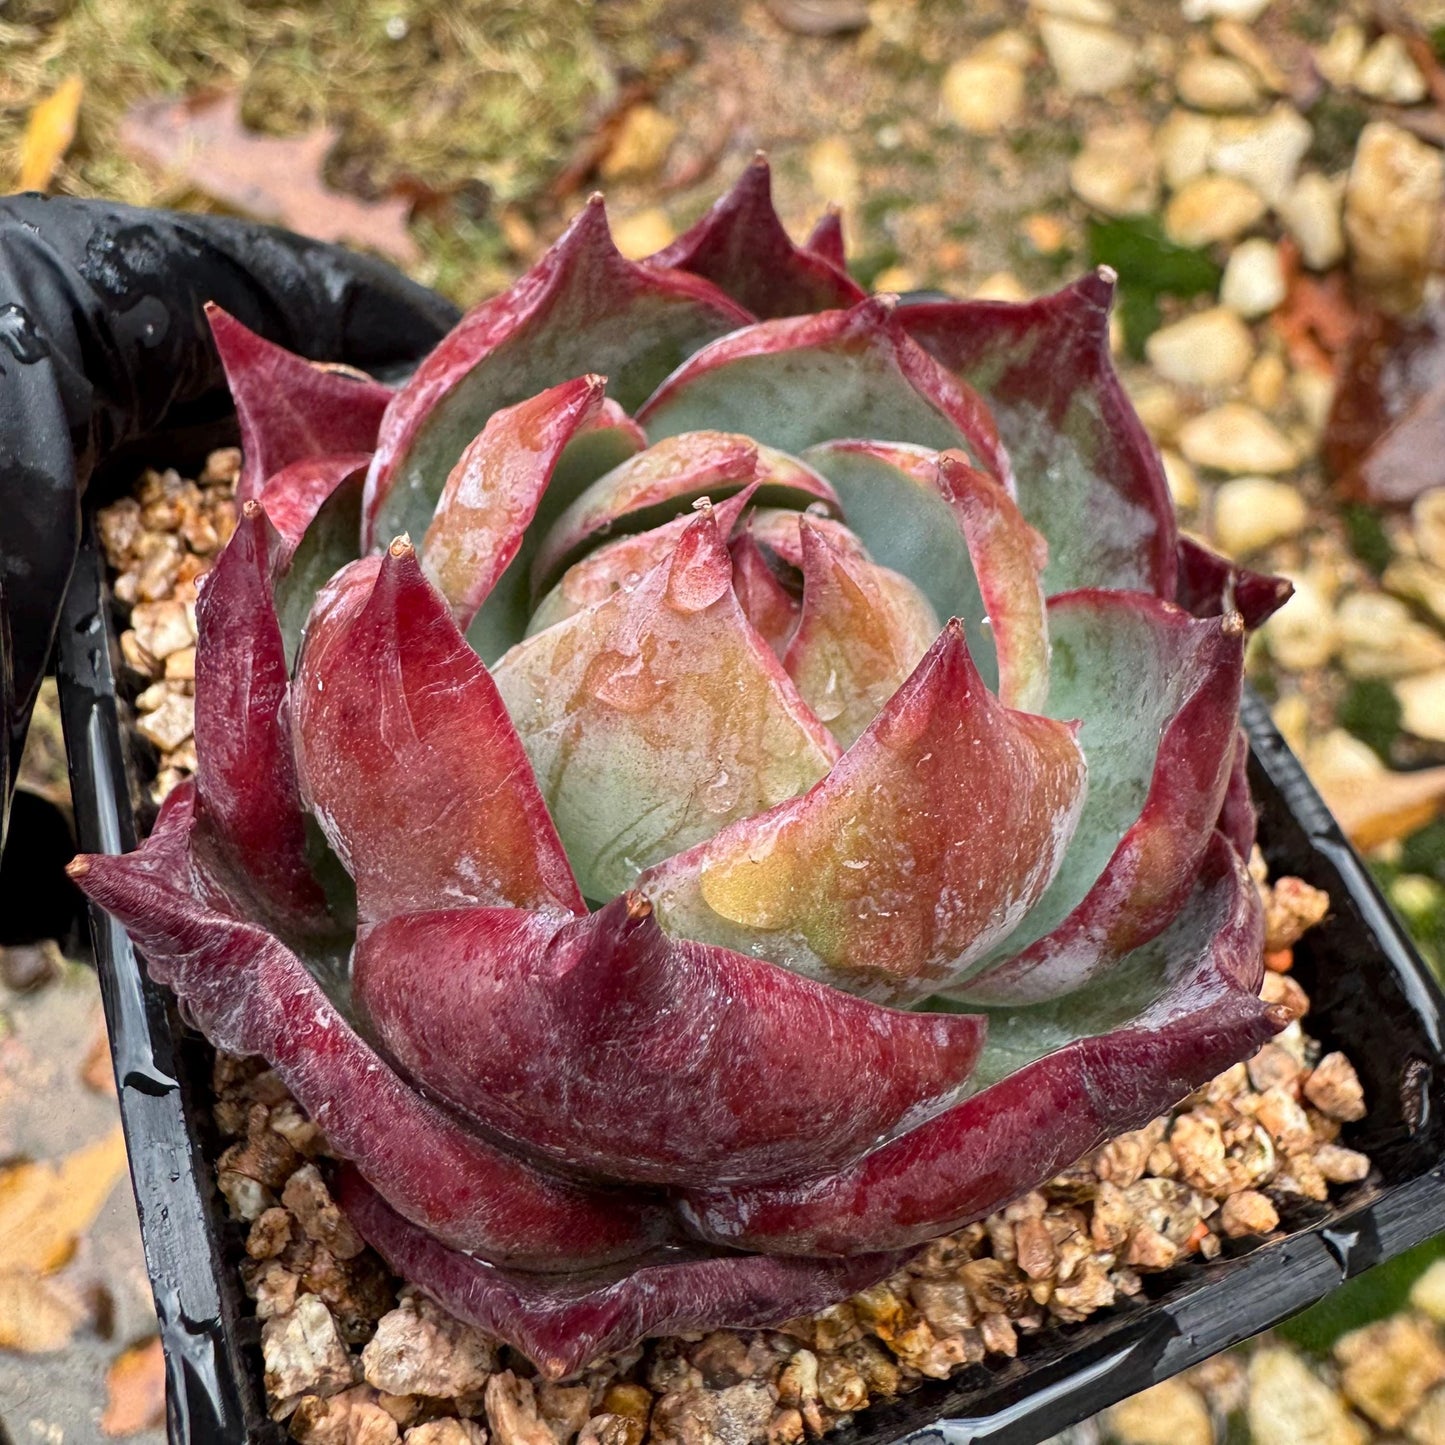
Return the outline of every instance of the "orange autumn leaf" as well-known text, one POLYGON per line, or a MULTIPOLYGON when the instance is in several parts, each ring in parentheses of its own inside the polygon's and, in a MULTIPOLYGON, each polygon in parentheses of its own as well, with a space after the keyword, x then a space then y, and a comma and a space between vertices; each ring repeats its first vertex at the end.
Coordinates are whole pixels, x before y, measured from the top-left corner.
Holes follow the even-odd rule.
POLYGON ((107 1401, 101 1424, 102 1433, 110 1437, 130 1435, 145 1429, 161 1427, 165 1419, 165 1379, 162 1346, 157 1336, 122 1352, 111 1365, 106 1375, 107 1401))
POLYGON ((42 1275, 62 1266, 70 1258, 80 1237, 87 1231, 127 1166, 123 1134, 118 1126, 102 1139, 54 1162, 20 1162, 0 1170, 0 1270, 21 1270, 42 1275))
POLYGON ((120 123, 120 143, 132 155, 162 167, 206 195, 243 214, 323 240, 366 247, 404 265, 417 261, 421 252, 407 229, 408 204, 399 197, 370 202, 332 189, 322 179, 322 166, 337 138, 337 131, 325 126, 298 137, 272 137, 248 130, 242 122, 240 96, 233 92, 211 92, 177 100, 153 99, 134 104, 120 123))
POLYGON ((84 86, 80 76, 70 76, 56 90, 33 107, 20 143, 19 169, 15 188, 20 191, 45 191, 49 186, 57 167, 74 139, 84 86))

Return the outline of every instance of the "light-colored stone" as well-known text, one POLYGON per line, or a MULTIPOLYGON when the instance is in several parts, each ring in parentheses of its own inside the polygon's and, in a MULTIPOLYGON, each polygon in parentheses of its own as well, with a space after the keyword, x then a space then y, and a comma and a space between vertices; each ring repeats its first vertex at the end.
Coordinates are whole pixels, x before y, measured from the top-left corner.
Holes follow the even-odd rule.
POLYGON ((1220 298, 1222 304, 1244 317, 1252 319, 1267 314, 1282 303, 1286 294, 1286 286, 1281 259, 1276 244, 1264 238, 1248 238, 1234 248, 1227 261, 1221 285, 1220 298))
POLYGON ((131 625, 141 646, 155 659, 162 661, 171 654, 193 645, 196 640, 194 625, 183 602, 171 600, 138 603, 132 610, 131 625))
POLYGON ((1410 1419, 1406 1427, 1406 1436, 1412 1445, 1445 1445, 1445 1386, 1431 1392, 1410 1419))
POLYGON ((1071 95, 1102 95, 1114 90, 1128 82, 1134 74, 1138 58, 1138 47, 1132 40, 1105 25, 1086 22, 1053 14, 1046 14, 1039 19, 1039 31, 1046 52, 1063 90, 1071 95))
POLYGON ((1390 121, 1373 121, 1361 132, 1345 193, 1344 226, 1349 241, 1353 273, 1386 308, 1406 312, 1418 304, 1429 269, 1445 188, 1445 156, 1390 121))
POLYGON ((1402 708, 1401 724, 1407 731, 1418 737, 1437 742, 1445 742, 1445 667, 1415 676, 1403 678, 1393 684, 1395 695, 1402 708))
POLYGON ((1250 108, 1260 100, 1260 91, 1253 75, 1246 67, 1230 58, 1209 53, 1189 56, 1179 68, 1175 77, 1176 91, 1185 103, 1198 109, 1213 112, 1232 112, 1250 108))
POLYGON ((1155 142, 1165 182, 1171 190, 1176 190, 1208 169, 1210 155, 1213 148, 1216 121, 1211 117, 1183 109, 1174 109, 1156 132, 1155 142))
POLYGON ((1164 448, 1159 452, 1171 498, 1177 508, 1191 510, 1199 506, 1200 494, 1196 476, 1193 468, 1179 453, 1171 448, 1164 448))
POLYGON ((1096 127, 1087 134, 1084 146, 1070 165, 1070 183, 1075 194, 1087 204, 1108 215, 1123 216, 1146 214, 1156 209, 1159 197, 1159 170, 1149 126, 1140 121, 1127 121, 1121 124, 1096 127))
POLYGON ((678 132, 678 123, 651 104, 643 103, 629 107, 623 115, 612 143, 600 163, 599 170, 602 177, 609 180, 630 177, 646 177, 660 169, 678 132))
POLYGON ((1362 93, 1374 99, 1397 105, 1414 105, 1425 99, 1429 91, 1424 78, 1412 60, 1402 38, 1394 33, 1386 33, 1376 40, 1356 66, 1353 75, 1354 86, 1362 93))
POLYGON ((1387 566, 1381 578, 1382 585, 1394 595, 1423 606, 1434 616, 1438 625, 1445 628, 1445 570, 1420 557, 1396 557, 1387 566))
POLYGON ((1366 1445, 1370 1435, 1364 1425, 1349 1413, 1341 1397, 1307 1367, 1294 1352, 1282 1346, 1265 1346, 1255 1353, 1249 1364, 1249 1390, 1246 1412, 1253 1445, 1366 1445))
POLYGON ((456 1319, 424 1295, 415 1294, 404 1298, 398 1308, 382 1317, 375 1334, 362 1353, 361 1360, 365 1381, 390 1394, 442 1397, 475 1393, 485 1388, 498 1363, 496 1351, 490 1340, 475 1328, 456 1319))
POLYGON ((1332 374, 1306 367, 1290 375, 1290 387, 1309 433, 1317 437, 1323 433, 1334 400, 1336 384, 1332 374))
POLYGON ((1162 383, 1145 383, 1130 386, 1130 399, 1139 418, 1156 444, 1164 445, 1172 442, 1176 435, 1182 419, 1179 395, 1173 388, 1162 383))
POLYGON ((1445 1259, 1437 1259, 1417 1279, 1410 1289, 1410 1303, 1439 1324, 1445 1324, 1445 1259))
POLYGON ((1245 389, 1251 403, 1267 413, 1277 410, 1283 402, 1287 393, 1288 371, 1282 358, 1276 352, 1268 352, 1257 359, 1250 368, 1246 378, 1245 389))
POLYGON ((1411 514, 1412 534, 1422 557, 1437 567, 1445 568, 1445 487, 1434 487, 1420 494, 1412 505, 1411 514))
POLYGON ((981 300, 997 300, 1013 302, 1021 302, 1031 299, 1031 294, 1012 272, 1002 271, 989 275, 974 291, 974 298, 981 300))
POLYGON ((1327 42, 1314 52, 1314 62, 1322 77, 1337 89, 1346 89, 1352 86, 1356 70, 1365 55, 1367 41, 1363 28, 1354 20, 1346 20, 1336 25, 1327 42))
POLYGON ((1278 103, 1262 118, 1225 118, 1216 124, 1210 156, 1210 166, 1215 172, 1231 175, 1243 180, 1269 204, 1277 204, 1288 192, 1294 183, 1299 166, 1311 146, 1313 134, 1308 122, 1287 103, 1278 103))
POLYGON ((137 730, 164 753, 178 747, 194 733, 194 697, 173 692, 164 699, 158 707, 139 718, 136 724, 137 730))
POLYGON ((1406 605, 1394 597, 1382 593, 1359 591, 1348 596, 1339 604, 1337 619, 1340 630, 1342 664, 1350 675, 1357 678, 1401 678, 1445 667, 1445 639, 1434 629, 1416 619, 1406 605))
POLYGON ((983 135, 996 134, 1014 123, 1022 113, 1025 96, 1025 79, 1022 67, 1011 59, 1001 56, 974 53, 954 61, 944 74, 940 92, 941 106, 946 117, 968 133, 983 135))
POLYGON ((1219 546, 1231 557, 1244 557, 1301 531, 1308 522, 1308 507, 1298 490, 1290 484, 1262 476, 1241 476, 1224 483, 1216 491, 1213 503, 1213 535, 1219 546))
POLYGON ((1033 10, 1043 14, 1102 25, 1109 25, 1116 19, 1117 11, 1108 0, 1034 0, 1033 10))
POLYGON ((333 1316, 318 1295, 300 1294, 291 1310, 266 1321, 262 1328, 262 1352, 267 1392, 281 1402, 285 1413, 302 1393, 329 1396, 353 1383, 352 1361, 333 1316))
POLYGON ((1176 1378, 1160 1383, 1124 1401, 1107 1412, 1106 1419, 1113 1436, 1121 1445, 1213 1445, 1213 1427, 1208 1408, 1199 1392, 1183 1380, 1176 1378))
POLYGON ((1255 409, 1240 403, 1228 403, 1189 420, 1179 430, 1179 448, 1194 465, 1235 474, 1257 473, 1274 474, 1290 470, 1300 462, 1298 448, 1266 418, 1255 409))
POLYGON ((1304 576, 1292 575, 1295 591, 1287 604, 1264 624, 1261 633, 1272 658, 1281 667, 1294 672, 1311 671, 1325 666, 1334 654, 1339 637, 1333 609, 1324 593, 1304 576))
POLYGON ((1179 385, 1211 389, 1232 386, 1244 377, 1254 356, 1254 343, 1249 329, 1232 310, 1222 307, 1214 307, 1162 328, 1152 334, 1146 342, 1146 353, 1150 362, 1165 379, 1179 385))
POLYGON ((616 219, 611 227, 613 241, 623 256, 633 260, 639 260, 669 245, 676 235, 676 231, 666 212, 660 207, 649 207, 616 219))
POLYGON ((1345 244, 1341 207, 1344 185, 1343 178, 1330 179, 1317 172, 1308 172, 1300 177, 1275 207, 1282 224, 1299 247, 1302 261, 1310 269, 1325 270, 1337 264, 1344 256, 1345 244))
POLYGON ((1261 220, 1266 212, 1265 202, 1249 185, 1235 177, 1206 174, 1194 178, 1179 189, 1167 206, 1164 215, 1165 230, 1171 240, 1180 245, 1198 247, 1221 241, 1232 241, 1261 220))
POLYGON ((1445 1379, 1445 1355, 1431 1321, 1405 1312, 1365 1326, 1342 1336, 1335 1344, 1333 1354, 1342 1365, 1341 1386, 1346 1398, 1385 1431, 1397 1429, 1423 1401, 1428 1390, 1445 1379))
POLYGON ((846 209, 856 205, 860 196, 860 182, 858 165, 851 146, 842 136, 832 135, 815 142, 806 152, 806 166, 811 187, 818 198, 846 209))
POLYGON ((1259 18, 1270 5, 1271 0, 1182 0, 1181 10, 1185 18, 1194 22, 1211 18, 1237 20, 1248 24, 1259 18))

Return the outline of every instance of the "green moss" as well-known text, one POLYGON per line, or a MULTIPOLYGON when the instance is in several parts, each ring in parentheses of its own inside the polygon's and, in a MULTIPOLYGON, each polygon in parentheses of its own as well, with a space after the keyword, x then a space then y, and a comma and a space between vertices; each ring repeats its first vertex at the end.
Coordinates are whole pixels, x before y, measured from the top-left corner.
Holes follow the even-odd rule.
POLYGON ((1306 159, 1327 171, 1339 171, 1348 167, 1353 157, 1360 132, 1369 119, 1369 113, 1363 105, 1332 90, 1326 90, 1307 115, 1315 135, 1306 159))
POLYGON ((1400 733, 1401 707, 1389 685, 1379 680, 1367 679, 1352 682, 1337 711, 1337 719, 1340 725, 1369 746, 1384 760, 1388 762, 1392 745, 1400 733))
POLYGON ((1377 509, 1358 503, 1347 503, 1339 510, 1351 549, 1361 562, 1376 576, 1381 575, 1393 557, 1393 551, 1377 509))

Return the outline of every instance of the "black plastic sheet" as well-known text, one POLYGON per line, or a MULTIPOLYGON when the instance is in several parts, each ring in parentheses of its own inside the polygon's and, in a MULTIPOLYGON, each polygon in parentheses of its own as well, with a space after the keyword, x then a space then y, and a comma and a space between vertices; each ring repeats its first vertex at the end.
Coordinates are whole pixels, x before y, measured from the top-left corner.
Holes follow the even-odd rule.
POLYGON ((0 816, 6 816, 26 727, 52 645, 59 611, 79 543, 82 498, 94 479, 138 454, 175 460, 235 438, 229 398, 202 308, 213 300, 260 334, 308 357, 382 370, 418 359, 458 317, 454 305, 379 261, 269 227, 231 218, 144 210, 103 202, 29 194, 0 199, 0 692, 5 736, 0 741, 0 816))

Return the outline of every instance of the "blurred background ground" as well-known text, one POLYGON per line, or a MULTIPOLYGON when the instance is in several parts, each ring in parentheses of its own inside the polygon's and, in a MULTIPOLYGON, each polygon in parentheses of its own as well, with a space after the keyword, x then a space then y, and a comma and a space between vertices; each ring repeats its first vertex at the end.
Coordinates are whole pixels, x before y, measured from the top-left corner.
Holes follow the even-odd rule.
MULTIPOLYGON (((533 0, 524 4, 339 0, 326 6, 233 0, 0 0, 0 176, 15 185, 157 205, 236 210, 376 249, 466 304, 492 293, 532 262, 594 186, 604 188, 621 248, 646 255, 693 222, 759 146, 770 152, 781 215, 799 233, 830 203, 841 207, 854 274, 879 289, 930 287, 1011 298, 1041 293, 1097 262, 1120 271, 1119 366, 1165 461, 1184 523, 1243 560, 1291 575, 1298 596, 1253 644, 1250 670, 1286 732, 1437 966, 1445 939, 1445 355, 1438 301, 1445 166, 1445 3, 1350 0, 932 0, 769 0, 724 7, 702 0, 533 0)), ((159 1358, 107 1085, 98 999, 86 966, 40 945, 6 951, 0 971, 0 1160, 0 1289, 0 1413, 18 1443, 158 1439, 159 1358)), ((1431 1248, 1373 1275, 1303 1323, 1079 1429, 1075 1438, 1178 1445, 1445 1439, 1445 1288, 1431 1248)), ((25 785, 64 804, 64 778, 52 698, 39 712, 25 785)))

